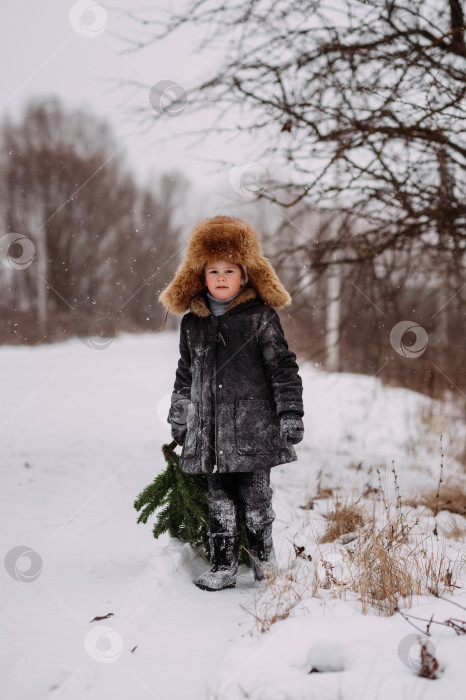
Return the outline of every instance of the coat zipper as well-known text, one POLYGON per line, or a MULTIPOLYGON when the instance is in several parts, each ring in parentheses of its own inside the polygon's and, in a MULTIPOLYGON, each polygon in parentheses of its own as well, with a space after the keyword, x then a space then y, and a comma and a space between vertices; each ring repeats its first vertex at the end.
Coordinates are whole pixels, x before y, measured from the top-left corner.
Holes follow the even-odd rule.
MULTIPOLYGON (((217 445, 217 393, 215 390, 215 403, 214 426, 214 439, 215 459, 215 463, 212 474, 218 472, 218 468, 217 445)), ((217 382, 217 377, 215 372, 215 382, 217 382)), ((217 385, 216 388, 217 390, 217 385)))
POLYGON ((215 384, 215 390, 214 419, 214 440, 215 462, 212 474, 218 472, 218 468, 217 445, 217 378, 216 355, 216 351, 215 353, 215 367, 214 371, 215 379, 214 378, 215 384))
MULTIPOLYGON (((215 463, 212 474, 218 472, 218 467, 217 444, 217 388, 218 390, 217 381, 217 369, 215 365, 215 385, 216 389, 215 394, 215 403, 214 426, 214 439, 215 459, 215 463)), ((226 343, 224 338, 220 331, 218 331, 217 337, 222 343, 226 348, 226 343)))

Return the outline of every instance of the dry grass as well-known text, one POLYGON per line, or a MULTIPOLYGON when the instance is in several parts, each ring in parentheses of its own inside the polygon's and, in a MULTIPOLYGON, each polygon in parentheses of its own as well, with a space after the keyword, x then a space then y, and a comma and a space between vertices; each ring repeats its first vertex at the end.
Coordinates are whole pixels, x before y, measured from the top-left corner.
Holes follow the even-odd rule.
POLYGON ((317 491, 316 499, 323 499, 331 497, 333 494, 333 489, 329 487, 322 487, 320 485, 317 491))
POLYGON ((268 631, 275 623, 288 617, 295 606, 306 596, 315 597, 319 586, 319 581, 316 569, 301 561, 292 571, 286 570, 281 573, 272 574, 267 577, 264 588, 260 589, 255 597, 253 610, 242 607, 244 611, 251 615, 254 619, 256 629, 262 633, 268 631))
POLYGON ((454 568, 453 562, 447 558, 444 552, 438 552, 423 553, 424 555, 418 561, 418 576, 422 586, 422 592, 428 592, 437 597, 446 590, 453 592, 455 587, 454 576, 453 572, 454 568))
POLYGON ((417 525, 417 521, 408 526, 401 510, 397 508, 395 516, 391 518, 389 507, 384 522, 374 514, 362 532, 353 549, 342 549, 346 560, 345 587, 359 595, 363 614, 373 607, 382 615, 390 616, 394 614, 401 604, 410 606, 414 596, 430 593, 437 596, 444 591, 454 592, 458 567, 434 543, 433 536, 412 532, 417 525))
POLYGON ((330 487, 326 487, 322 485, 323 470, 321 468, 317 475, 316 492, 315 499, 323 499, 331 497, 333 494, 333 489, 330 487))
POLYGON ((363 613, 367 613, 371 607, 375 608, 382 614, 389 616, 394 614, 401 598, 406 603, 410 603, 413 596, 421 592, 421 586, 411 572, 402 538, 387 534, 387 530, 379 531, 376 522, 372 520, 360 537, 354 550, 344 550, 344 555, 346 559, 346 588, 355 592, 359 595, 363 613))
POLYGON ((459 482, 446 483, 438 490, 433 489, 423 492, 416 497, 405 501, 406 504, 415 507, 420 506, 424 506, 430 509, 436 514, 442 510, 461 515, 466 518, 466 485, 459 482))
POLYGON ((363 517, 360 511, 355 504, 346 505, 342 506, 340 503, 336 503, 334 512, 327 515, 328 525, 326 531, 319 541, 321 543, 333 542, 343 535, 354 532, 364 525, 363 517))
POLYGON ((420 445, 431 454, 437 454, 439 447, 439 437, 442 441, 448 461, 465 467, 464 428, 466 403, 460 395, 456 394, 447 401, 435 401, 426 403, 421 409, 418 415, 417 427, 411 438, 413 455, 418 455, 420 445))
POLYGON ((293 570, 271 575, 267 578, 264 588, 259 590, 254 603, 254 610, 242 608, 254 618, 256 630, 266 632, 277 622, 290 616, 293 609, 305 598, 324 595, 324 589, 330 596, 342 598, 350 591, 358 595, 363 615, 373 609, 383 616, 392 616, 403 606, 410 607, 415 596, 429 594, 438 596, 447 591, 452 594, 456 587, 458 572, 458 563, 449 559, 441 549, 435 546, 434 536, 411 532, 415 524, 409 526, 400 516, 401 511, 397 509, 395 517, 386 519, 373 515, 352 544, 352 548, 339 546, 344 561, 334 576, 334 565, 321 557, 320 563, 325 572, 324 578, 320 580, 318 567, 301 558, 298 564, 296 559, 293 570))
POLYGON ((462 528, 452 516, 450 517, 450 521, 443 526, 442 531, 443 536, 448 539, 452 539, 457 542, 466 538, 466 524, 462 528))
POLYGON ((396 473, 393 467, 396 498, 395 506, 388 502, 382 483, 378 491, 382 499, 371 503, 372 511, 358 507, 359 501, 349 504, 335 503, 334 511, 327 516, 328 524, 326 532, 318 541, 314 538, 306 547, 295 546, 296 560, 283 572, 271 575, 256 597, 253 610, 244 610, 252 615, 259 633, 268 631, 275 622, 286 619, 306 597, 332 597, 345 598, 348 593, 356 594, 364 614, 372 610, 389 617, 405 607, 410 607, 415 596, 428 595, 441 596, 444 592, 454 593, 461 573, 461 561, 460 552, 455 553, 456 560, 446 555, 446 541, 438 538, 436 508, 451 510, 450 537, 458 538, 465 533, 458 525, 459 513, 464 510, 466 498, 463 488, 458 484, 442 487, 441 471, 438 488, 422 501, 424 505, 432 507, 436 527, 430 533, 426 530, 424 517, 420 523, 407 508, 403 507, 396 473), (333 560, 332 553, 342 555, 333 560), (353 538, 343 537, 354 532, 353 538), (325 542, 326 548, 319 548, 325 542))

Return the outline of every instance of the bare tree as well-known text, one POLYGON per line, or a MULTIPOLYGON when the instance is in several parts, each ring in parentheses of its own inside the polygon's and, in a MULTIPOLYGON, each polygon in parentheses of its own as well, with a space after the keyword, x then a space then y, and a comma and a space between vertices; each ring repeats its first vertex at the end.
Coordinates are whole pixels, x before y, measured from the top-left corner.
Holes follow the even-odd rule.
MULTIPOLYGON (((138 328, 151 328, 160 323, 162 311, 157 296, 172 277, 180 261, 182 244, 181 239, 182 229, 177 216, 182 208, 182 199, 188 188, 188 181, 178 173, 163 174, 152 188, 142 188, 138 193, 133 214, 133 226, 130 237, 121 237, 111 254, 118 259, 127 261, 127 274, 125 284, 125 298, 118 302, 118 307, 114 312, 131 319, 138 328)), ((107 282, 116 285, 120 283, 117 265, 109 271, 107 282)))
MULTIPOLYGON (((466 57, 464 4, 461 0, 318 0, 237 0, 233 3, 195 0, 182 11, 165 18, 147 11, 126 13, 139 31, 128 42, 128 51, 137 51, 188 26, 204 32, 201 48, 218 50, 199 83, 184 86, 188 99, 187 114, 208 108, 214 119, 195 137, 214 132, 228 139, 245 132, 254 137, 254 160, 269 172, 267 185, 256 194, 283 212, 283 221, 274 232, 273 259, 292 283, 293 296, 305 324, 330 327, 328 317, 329 285, 319 277, 339 265, 342 269, 334 293, 338 307, 342 368, 378 372, 386 361, 389 374, 394 360, 399 364, 401 381, 418 374, 414 385, 432 391, 433 373, 445 387, 464 387, 463 357, 464 338, 466 215, 466 57), (414 365, 393 353, 388 340, 391 326, 402 319, 414 317, 428 328, 430 345, 435 347, 435 363, 425 357, 414 365)), ((313 357, 323 354, 326 342, 321 333, 306 335, 307 346, 316 344, 313 357)))
POLYGON ((156 192, 139 190, 125 165, 107 124, 83 112, 65 112, 56 97, 30 104, 21 123, 13 124, 5 120, 1 132, 0 202, 4 232, 17 232, 31 241, 35 249, 34 261, 21 271, 0 265, 0 285, 5 291, 10 322, 21 313, 27 314, 22 340, 52 339, 57 326, 72 333, 75 323, 100 314, 110 318, 115 326, 124 318, 131 328, 153 328, 161 322, 162 314, 156 302, 157 291, 169 278, 177 261, 179 228, 173 221, 177 192, 186 190, 187 182, 176 174, 163 176, 156 192))
POLYGON ((350 234, 342 227, 336 237, 312 242, 314 263, 330 266, 334 247, 345 250, 342 261, 355 262, 378 257, 388 249, 411 248, 413 240, 443 262, 450 260, 463 273, 466 238, 466 142, 465 137, 466 51, 462 3, 455 0, 344 0, 336 5, 325 0, 284 1, 248 0, 220 4, 211 0, 196 0, 183 12, 162 20, 127 12, 132 19, 145 27, 135 39, 127 39, 132 52, 190 25, 207 29, 202 47, 224 45, 223 60, 212 62, 210 72, 196 86, 187 86, 190 111, 215 107, 215 121, 205 129, 236 133, 244 130, 267 144, 255 159, 262 163, 275 163, 266 188, 260 195, 290 210, 303 200, 309 206, 334 208, 337 194, 341 209, 365 222, 364 230, 350 234))

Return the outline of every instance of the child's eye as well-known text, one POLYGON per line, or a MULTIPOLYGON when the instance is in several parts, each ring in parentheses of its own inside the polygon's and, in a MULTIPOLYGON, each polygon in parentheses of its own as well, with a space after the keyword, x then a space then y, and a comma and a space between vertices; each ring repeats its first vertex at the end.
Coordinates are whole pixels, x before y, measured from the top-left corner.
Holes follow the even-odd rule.
MULTIPOLYGON (((209 269, 208 274, 216 274, 219 272, 216 270, 210 270, 209 269)), ((230 272, 234 272, 234 270, 232 269, 228 269, 224 272, 232 273, 230 272)))

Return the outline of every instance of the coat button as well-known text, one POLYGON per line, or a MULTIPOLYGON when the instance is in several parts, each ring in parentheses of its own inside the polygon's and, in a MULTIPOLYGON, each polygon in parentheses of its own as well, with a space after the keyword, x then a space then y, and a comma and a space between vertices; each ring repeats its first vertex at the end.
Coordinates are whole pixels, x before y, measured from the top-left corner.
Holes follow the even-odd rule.
POLYGON ((221 388, 224 386, 221 384, 218 385, 220 389, 221 388))
POLYGON ((223 450, 220 450, 219 453, 221 455, 223 455, 223 450))

